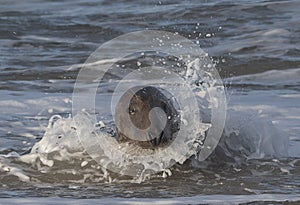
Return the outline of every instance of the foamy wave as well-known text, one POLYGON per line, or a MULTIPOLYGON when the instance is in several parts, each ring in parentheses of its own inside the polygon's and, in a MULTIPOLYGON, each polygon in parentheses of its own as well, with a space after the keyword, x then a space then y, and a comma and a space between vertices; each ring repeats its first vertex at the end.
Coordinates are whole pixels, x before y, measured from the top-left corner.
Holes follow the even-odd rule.
POLYGON ((227 120, 225 128, 224 133, 219 144, 219 149, 223 150, 223 154, 233 159, 243 158, 248 159, 256 159, 277 158, 288 157, 288 136, 282 131, 276 128, 276 125, 273 124, 271 120, 256 112, 252 111, 239 111, 231 110, 228 111, 227 120))
MULTIPOLYGON (((232 110, 229 110, 225 130, 220 142, 213 156, 221 161, 239 162, 246 159, 256 159, 277 158, 286 157, 288 154, 288 137, 274 126, 272 122, 257 113, 232 110)), ((86 168, 88 163, 97 164, 86 153, 77 135, 76 129, 81 129, 83 132, 89 130, 87 126, 94 126, 87 123, 87 119, 79 116, 75 116, 75 120, 82 120, 82 128, 77 128, 73 118, 63 118, 56 115, 49 120, 49 125, 42 140, 36 143, 33 147, 31 153, 20 157, 21 161, 28 163, 39 163, 41 167, 53 167, 58 166, 62 162, 67 164, 71 161, 77 160, 83 170, 86 168)), ((131 145, 119 145, 116 141, 109 133, 102 132, 103 144, 105 139, 111 142, 105 146, 111 145, 105 150, 103 150, 103 155, 107 154, 111 157, 118 157, 124 169, 131 168, 129 163, 124 162, 126 156, 117 156, 114 154, 116 150, 122 150, 126 149, 129 152, 139 153, 145 151, 131 145)), ((143 166, 150 170, 157 171, 162 170, 158 163, 154 166, 143 166)), ((95 141, 91 136, 91 141, 87 142, 91 146, 95 146, 95 141)), ((107 170, 102 167, 101 172, 107 174, 107 170)), ((175 153, 164 153, 174 155, 174 160, 176 160, 175 153)), ((106 159, 109 165, 110 159, 106 159)), ((98 153, 100 158, 101 153, 98 153)), ((120 169, 120 174, 123 172, 120 169)))

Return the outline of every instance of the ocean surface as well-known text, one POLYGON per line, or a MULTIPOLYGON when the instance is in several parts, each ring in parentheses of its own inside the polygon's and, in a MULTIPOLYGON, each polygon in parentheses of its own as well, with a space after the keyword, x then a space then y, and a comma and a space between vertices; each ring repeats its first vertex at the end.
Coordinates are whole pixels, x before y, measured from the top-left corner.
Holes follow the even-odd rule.
MULTIPOLYGON (((0 204, 89 204, 93 203, 132 204, 183 204, 196 204, 205 203, 224 204, 255 203, 259 201, 274 204, 286 202, 293 204, 300 204, 300 0, 277 1, 249 0, 229 1, 201 0, 167 1, 89 0, 60 1, 32 0, 23 1, 11 0, 1 0, 0 13, 0 198, 0 204), (74 117, 72 113, 72 94, 77 76, 87 58, 102 44, 126 33, 148 29, 172 32, 184 36, 199 46, 212 58, 226 88, 227 108, 227 117, 223 135, 218 146, 209 158, 201 162, 194 156, 165 170, 145 179, 132 179, 105 171, 94 161, 85 154, 71 129, 74 117), (39 152, 34 152, 33 148, 39 148, 39 152)), ((100 110, 109 104, 108 100, 112 93, 108 81, 99 94, 102 100, 97 106, 100 110)))

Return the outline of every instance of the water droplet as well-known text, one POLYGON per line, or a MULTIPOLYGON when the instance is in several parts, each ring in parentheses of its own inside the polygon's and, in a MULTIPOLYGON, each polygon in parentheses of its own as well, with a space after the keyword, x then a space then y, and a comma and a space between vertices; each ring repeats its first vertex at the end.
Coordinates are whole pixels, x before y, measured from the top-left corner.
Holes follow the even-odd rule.
POLYGON ((84 161, 81 163, 81 167, 83 167, 87 165, 89 163, 86 161, 84 161))

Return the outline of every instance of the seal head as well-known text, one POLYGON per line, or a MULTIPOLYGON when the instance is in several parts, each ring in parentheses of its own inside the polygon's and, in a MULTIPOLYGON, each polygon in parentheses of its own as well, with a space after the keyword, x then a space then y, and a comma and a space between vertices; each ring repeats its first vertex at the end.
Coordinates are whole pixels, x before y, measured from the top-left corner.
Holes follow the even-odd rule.
POLYGON ((116 109, 116 114, 115 118, 117 127, 116 129, 117 135, 117 140, 120 142, 129 142, 134 143, 143 148, 147 148, 154 149, 154 148, 166 146, 174 140, 180 127, 180 121, 179 106, 170 93, 163 89, 151 86, 143 87, 134 87, 125 92, 118 103, 116 109))

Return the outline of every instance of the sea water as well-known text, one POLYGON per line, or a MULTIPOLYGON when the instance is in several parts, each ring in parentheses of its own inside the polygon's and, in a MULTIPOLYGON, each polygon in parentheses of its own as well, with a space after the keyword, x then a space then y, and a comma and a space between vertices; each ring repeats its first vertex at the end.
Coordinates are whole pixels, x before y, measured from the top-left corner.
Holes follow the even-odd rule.
MULTIPOLYGON (((1 79, 0 171, 0 197, 10 198, 0 202, 5 204, 26 203, 31 204, 76 203, 80 204, 97 203, 150 203, 154 201, 167 204, 196 203, 239 203, 259 201, 299 201, 300 170, 299 133, 300 100, 299 87, 300 82, 299 41, 299 13, 300 5, 298 1, 178 1, 151 1, 147 2, 133 1, 78 1, 71 2, 20 1, 3 1, 0 10, 1 79), (196 154, 189 158, 149 177, 141 178, 124 177, 103 168, 85 152, 74 130, 74 119, 86 123, 85 118, 72 115, 72 94, 75 81, 82 64, 93 51, 103 43, 125 33, 146 29, 152 29, 177 32, 196 43, 213 59, 226 87, 226 95, 228 103, 227 118, 223 135, 213 154, 204 161, 199 161, 196 154)), ((105 84, 100 94, 101 100, 97 107, 101 113, 112 94, 109 85, 105 84)), ((111 116, 103 116, 103 121, 109 121, 111 116)), ((105 123, 106 129, 111 127, 105 123)), ((90 125, 84 124, 82 128, 90 125)))

